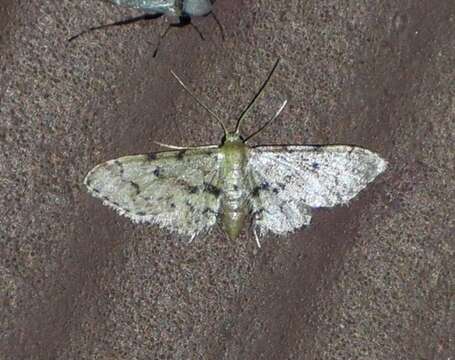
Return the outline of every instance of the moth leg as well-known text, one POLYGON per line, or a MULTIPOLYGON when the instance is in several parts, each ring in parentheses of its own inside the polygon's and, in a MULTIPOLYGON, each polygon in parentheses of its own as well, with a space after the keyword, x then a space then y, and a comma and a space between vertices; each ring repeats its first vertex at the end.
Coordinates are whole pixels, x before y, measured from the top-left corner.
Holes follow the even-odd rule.
POLYGON ((255 238, 258 248, 261 248, 261 246, 258 235, 256 230, 256 226, 254 226, 253 229, 253 233, 255 237, 255 238))
POLYGON ((210 13, 206 15, 211 15, 219 28, 221 34, 222 40, 223 41, 225 41, 225 35, 224 30, 219 20, 215 14, 214 12, 210 12, 210 13))
POLYGON ((173 145, 165 144, 160 142, 154 141, 154 143, 160 146, 165 147, 171 149, 178 150, 182 150, 201 149, 207 149, 216 148, 219 146, 217 145, 208 145, 189 147, 182 147, 173 145))
POLYGON ((261 246, 259 238, 257 231, 258 226, 257 223, 258 220, 262 219, 262 209, 255 211, 252 215, 253 219, 252 224, 253 232, 258 248, 261 248, 261 246))
POLYGON ((98 26, 92 27, 77 34, 77 35, 73 36, 67 41, 70 42, 84 34, 88 33, 92 31, 103 29, 110 27, 126 25, 140 21, 147 20, 157 19, 163 15, 162 13, 152 14, 147 13, 149 14, 145 14, 133 17, 128 18, 124 20, 119 21, 112 23, 102 25, 98 26))
POLYGON ((195 238, 196 237, 196 233, 194 233, 191 237, 189 241, 188 240, 188 244, 191 244, 195 238))

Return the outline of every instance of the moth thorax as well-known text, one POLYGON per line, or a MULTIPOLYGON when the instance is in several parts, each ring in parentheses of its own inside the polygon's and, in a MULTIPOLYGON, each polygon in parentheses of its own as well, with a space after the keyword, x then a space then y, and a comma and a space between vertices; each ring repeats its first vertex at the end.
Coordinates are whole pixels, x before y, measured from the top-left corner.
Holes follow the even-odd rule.
POLYGON ((212 4, 210 0, 183 0, 183 9, 182 9, 184 13, 192 17, 199 16, 203 16, 209 14, 212 10, 212 4))

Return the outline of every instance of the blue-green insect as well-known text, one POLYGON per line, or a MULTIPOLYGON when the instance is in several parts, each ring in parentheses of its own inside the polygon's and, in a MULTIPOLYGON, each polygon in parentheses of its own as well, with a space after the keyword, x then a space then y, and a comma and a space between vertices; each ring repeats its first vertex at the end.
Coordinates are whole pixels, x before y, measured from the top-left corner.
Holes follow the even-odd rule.
POLYGON ((174 27, 182 27, 190 25, 194 28, 202 39, 204 39, 203 35, 191 21, 192 17, 202 17, 210 15, 213 17, 220 29, 223 39, 224 37, 222 26, 213 12, 213 4, 216 0, 110 0, 113 4, 140 10, 144 12, 144 14, 119 21, 89 28, 70 38, 69 41, 73 41, 80 36, 91 31, 96 30, 103 29, 108 27, 125 25, 140 21, 157 19, 163 15, 176 18, 178 22, 170 24, 161 35, 153 55, 155 58, 162 39, 166 36, 170 29, 174 27))

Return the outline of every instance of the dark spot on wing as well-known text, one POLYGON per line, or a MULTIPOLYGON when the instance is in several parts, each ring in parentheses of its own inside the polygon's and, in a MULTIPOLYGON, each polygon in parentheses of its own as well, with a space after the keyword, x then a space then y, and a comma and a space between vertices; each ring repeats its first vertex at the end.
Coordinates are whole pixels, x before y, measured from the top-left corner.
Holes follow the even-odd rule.
POLYGON ((264 181, 258 186, 254 187, 251 193, 252 196, 254 197, 258 197, 260 192, 261 191, 268 190, 270 189, 270 185, 269 183, 264 181))
MULTIPOLYGON (((92 191, 95 193, 99 194, 100 192, 101 191, 95 188, 92 188, 92 191)), ((87 185, 89 185, 88 183, 87 185)))
POLYGON ((215 214, 216 216, 217 212, 212 209, 211 209, 207 207, 202 211, 202 215, 203 213, 204 215, 210 212, 211 213, 215 214))
POLYGON ((182 160, 186 152, 186 150, 184 149, 182 150, 180 150, 177 154, 176 159, 178 160, 182 160))
POLYGON ((136 193, 136 195, 139 195, 141 191, 140 190, 140 186, 136 183, 134 181, 130 181, 131 186, 135 189, 136 193))
POLYGON ((118 202, 114 202, 113 200, 112 204, 118 207, 120 207, 120 204, 118 202))
POLYGON ((274 194, 277 194, 281 191, 277 188, 273 188, 272 191, 274 194))
POLYGON ((278 183, 277 186, 278 184, 278 188, 279 186, 281 190, 284 190, 286 186, 286 185, 282 183, 278 183))
POLYGON ((264 181, 264 182, 261 183, 261 190, 268 190, 270 188, 270 184, 269 183, 264 181))
POLYGON ((157 177, 159 177, 161 174, 161 170, 158 166, 155 170, 154 168, 153 174, 157 177))
POLYGON ((238 191, 239 188, 238 185, 234 184, 233 187, 234 191, 238 191))
POLYGON ((315 170, 319 169, 320 168, 320 164, 316 162, 313 162, 312 164, 312 168, 315 170))
POLYGON ((189 208, 191 213, 194 213, 195 211, 195 207, 187 200, 185 203, 188 208, 189 208))
POLYGON ((321 152, 323 149, 324 145, 314 145, 312 146, 311 146, 310 150, 316 152, 321 152))
POLYGON ((123 176, 124 172, 124 168, 122 163, 118 160, 116 160, 115 159, 114 164, 117 166, 119 170, 120 176, 123 176))
POLYGON ((150 152, 147 157, 148 157, 148 160, 152 161, 157 159, 156 153, 152 152, 150 152))
POLYGON ((147 214, 143 211, 140 211, 136 213, 136 215, 140 216, 144 216, 147 214))
POLYGON ((219 197, 219 196, 221 193, 221 189, 209 183, 205 183, 204 181, 204 191, 205 191, 215 196, 215 197, 219 197))
POLYGON ((199 190, 200 189, 196 186, 188 186, 188 188, 187 188, 189 193, 192 194, 194 194, 198 192, 199 190))
POLYGON ((176 206, 175 203, 170 203, 170 206, 173 210, 176 206))

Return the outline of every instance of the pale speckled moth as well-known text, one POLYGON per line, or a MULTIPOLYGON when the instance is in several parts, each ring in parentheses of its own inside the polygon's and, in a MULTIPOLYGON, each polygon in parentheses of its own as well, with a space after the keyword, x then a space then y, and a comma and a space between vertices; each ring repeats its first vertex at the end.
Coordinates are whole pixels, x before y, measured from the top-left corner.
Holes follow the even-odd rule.
POLYGON ((222 37, 224 38, 223 30, 219 21, 213 12, 213 4, 216 0, 110 0, 110 2, 116 5, 137 9, 144 12, 144 14, 116 22, 93 27, 83 31, 76 35, 71 37, 68 41, 72 41, 84 34, 96 30, 103 29, 108 27, 125 25, 140 21, 156 19, 164 15, 170 17, 177 18, 178 22, 169 25, 161 35, 153 55, 155 58, 162 39, 166 36, 170 29, 174 27, 183 27, 191 24, 203 40, 204 38, 201 32, 192 24, 191 19, 195 17, 202 17, 210 15, 214 18, 221 32, 222 37))
POLYGON ((250 146, 246 143, 277 117, 285 106, 285 102, 273 117, 256 132, 244 139, 240 134, 240 124, 268 82, 277 65, 278 60, 260 90, 239 117, 235 131, 229 133, 221 120, 206 106, 200 102, 174 73, 173 74, 189 94, 195 98, 223 127, 224 137, 221 144, 196 147, 177 147, 161 144, 174 150, 142 155, 126 156, 100 164, 90 171, 84 181, 91 194, 133 221, 154 224, 193 240, 196 236, 209 231, 218 221, 230 239, 237 238, 247 219, 251 219, 256 242, 260 246, 259 238, 268 232, 283 235, 311 223, 311 207, 330 207, 347 203, 386 169, 386 161, 373 152, 359 147, 344 145, 311 146, 307 145, 272 146, 250 146))

